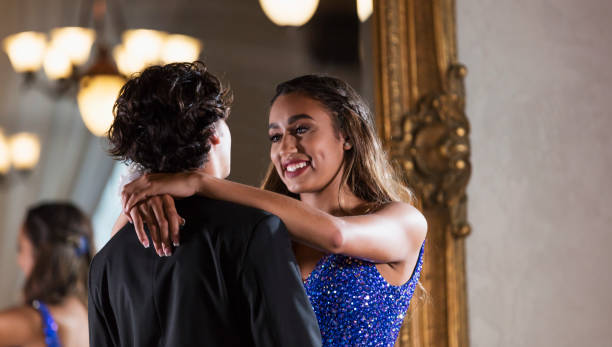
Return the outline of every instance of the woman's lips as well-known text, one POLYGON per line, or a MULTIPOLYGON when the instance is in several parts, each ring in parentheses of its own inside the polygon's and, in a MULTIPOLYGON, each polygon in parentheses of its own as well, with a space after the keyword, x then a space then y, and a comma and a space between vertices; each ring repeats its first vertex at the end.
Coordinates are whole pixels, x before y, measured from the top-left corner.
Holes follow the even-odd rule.
POLYGON ((293 161, 285 165, 284 169, 284 173, 285 177, 289 178, 293 178, 298 176, 305 172, 310 166, 310 163, 307 161, 293 161))

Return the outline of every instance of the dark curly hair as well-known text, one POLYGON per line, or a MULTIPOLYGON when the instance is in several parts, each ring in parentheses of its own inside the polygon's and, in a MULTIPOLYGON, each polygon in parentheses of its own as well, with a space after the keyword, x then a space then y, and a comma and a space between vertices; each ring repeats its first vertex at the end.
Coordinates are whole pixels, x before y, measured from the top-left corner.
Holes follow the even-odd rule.
POLYGON ((31 272, 26 280, 23 288, 25 301, 30 304, 33 300, 39 300, 51 305, 61 303, 63 299, 71 295, 77 296, 83 304, 87 306, 87 280, 89 265, 93 256, 93 233, 90 220, 83 212, 71 203, 56 202, 52 203, 44 203, 31 207, 27 212, 24 222, 24 235, 31 241, 34 251, 34 265, 31 272))
POLYGON ((207 155, 210 149, 209 139, 213 132, 215 122, 228 116, 233 98, 230 89, 223 86, 219 79, 208 71, 204 63, 198 61, 191 63, 175 63, 162 66, 153 66, 146 69, 139 75, 129 80, 122 88, 113 110, 115 117, 108 134, 111 147, 108 152, 117 159, 130 163, 136 163, 148 172, 178 172, 200 168, 208 160, 207 155))

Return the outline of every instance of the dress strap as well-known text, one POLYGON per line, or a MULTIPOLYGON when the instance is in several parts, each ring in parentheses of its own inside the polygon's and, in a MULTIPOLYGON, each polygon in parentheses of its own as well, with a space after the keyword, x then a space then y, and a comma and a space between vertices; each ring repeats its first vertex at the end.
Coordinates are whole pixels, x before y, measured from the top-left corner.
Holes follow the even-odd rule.
POLYGON ((43 331, 45 338, 45 342, 48 347, 61 347, 58 332, 58 326, 52 316, 47 306, 42 302, 38 300, 33 300, 32 305, 40 314, 42 319, 43 331))

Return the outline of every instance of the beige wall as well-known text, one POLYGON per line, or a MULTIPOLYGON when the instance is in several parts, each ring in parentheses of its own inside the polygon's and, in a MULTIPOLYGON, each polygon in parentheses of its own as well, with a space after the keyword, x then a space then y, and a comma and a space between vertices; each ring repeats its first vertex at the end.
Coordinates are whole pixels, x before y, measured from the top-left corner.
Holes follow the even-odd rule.
POLYGON ((610 323, 612 316, 612 231, 612 186, 610 179, 612 162, 612 2, 605 0, 582 1, 562 0, 521 0, 515 1, 465 0, 457 2, 460 61, 466 64, 470 72, 467 77, 467 112, 472 124, 473 175, 469 188, 469 217, 474 230, 467 242, 467 264, 471 336, 472 346, 610 346, 612 342, 610 323))

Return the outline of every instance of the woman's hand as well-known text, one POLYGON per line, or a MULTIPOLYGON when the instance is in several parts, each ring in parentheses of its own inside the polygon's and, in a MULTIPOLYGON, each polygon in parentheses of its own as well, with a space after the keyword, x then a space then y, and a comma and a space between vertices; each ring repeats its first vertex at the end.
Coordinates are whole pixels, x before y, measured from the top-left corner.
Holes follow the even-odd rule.
POLYGON ((148 238, 144 230, 144 225, 146 222, 156 253, 160 256, 168 256, 172 254, 171 241, 174 246, 179 246, 179 232, 180 226, 184 225, 185 220, 179 216, 176 210, 174 200, 170 195, 165 194, 163 195, 150 197, 139 203, 129 212, 129 217, 133 224, 138 237, 142 245, 146 248, 150 246, 148 238))
POLYGON ((178 215, 172 197, 186 197, 196 194, 199 180, 202 174, 194 171, 190 172, 171 174, 146 174, 124 186, 121 194, 122 198, 123 212, 134 225, 138 237, 143 247, 149 247, 149 241, 144 229, 144 224, 147 224, 154 247, 159 256, 171 255, 171 244, 178 247, 179 241, 179 226, 186 222, 178 215))
POLYGON ((121 194, 124 213, 129 216, 132 209, 146 198, 158 195, 168 194, 174 197, 186 197, 194 195, 198 191, 199 183, 202 173, 195 171, 189 172, 170 174, 146 174, 124 186, 121 194))

